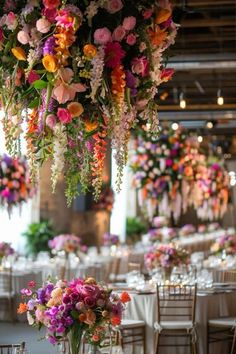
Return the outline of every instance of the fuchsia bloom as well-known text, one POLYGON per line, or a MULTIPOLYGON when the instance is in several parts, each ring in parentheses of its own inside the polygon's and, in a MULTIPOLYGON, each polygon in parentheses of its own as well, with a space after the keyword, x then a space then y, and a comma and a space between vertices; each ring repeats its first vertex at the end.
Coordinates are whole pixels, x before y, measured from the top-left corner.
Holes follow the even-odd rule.
POLYGON ((72 117, 69 111, 65 108, 58 108, 57 112, 57 116, 59 119, 61 123, 66 124, 70 123, 72 119, 72 117))
POLYGON ((72 28, 74 24, 74 17, 70 16, 70 13, 66 10, 60 10, 58 15, 56 16, 55 20, 57 21, 56 25, 58 26, 65 27, 67 29, 72 28))
POLYGON ((125 56, 125 52, 122 48, 119 42, 110 42, 106 45, 105 50, 105 64, 107 67, 114 68, 121 63, 121 61, 125 56))
POLYGON ((43 0, 43 3, 46 8, 51 9, 56 9, 60 4, 60 0, 43 0))
POLYGON ((35 70, 31 70, 28 76, 27 81, 31 84, 35 81, 40 79, 40 77, 35 70))
POLYGON ((127 44, 132 45, 134 45, 136 42, 136 35, 132 33, 131 33, 127 36, 126 40, 127 44))

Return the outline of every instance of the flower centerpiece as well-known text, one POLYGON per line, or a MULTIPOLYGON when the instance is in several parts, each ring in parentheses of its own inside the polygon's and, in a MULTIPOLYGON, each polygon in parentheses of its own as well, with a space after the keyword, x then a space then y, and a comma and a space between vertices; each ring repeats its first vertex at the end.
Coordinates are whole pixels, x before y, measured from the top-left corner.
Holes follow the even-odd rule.
POLYGON ((164 216, 155 216, 152 221, 153 226, 156 228, 161 228, 168 225, 168 221, 166 217, 164 216))
POLYGON ((15 143, 22 131, 22 126, 26 123, 26 138, 32 179, 37 178, 38 166, 47 159, 52 158, 52 183, 54 189, 60 174, 64 173, 67 186, 66 193, 69 203, 78 192, 77 185, 80 181, 83 191, 94 186, 94 194, 98 196, 102 183, 102 173, 107 147, 107 138, 111 139, 111 144, 115 151, 115 156, 118 166, 118 188, 127 156, 127 145, 131 129, 140 120, 149 120, 153 131, 158 126, 156 97, 158 85, 171 79, 174 70, 165 68, 163 57, 166 49, 173 43, 178 28, 173 21, 171 4, 167 1, 105 0, 78 2, 74 0, 30 0, 14 1, 4 0, 0 10, 0 58, 1 106, 5 114, 3 121, 7 147, 13 154, 17 148, 15 143))
POLYGON ((176 266, 185 265, 189 263, 189 253, 185 250, 181 248, 175 246, 175 245, 171 243, 169 244, 160 244, 156 246, 153 247, 149 252, 145 254, 144 258, 145 260, 145 264, 148 270, 152 270, 159 267, 164 269, 168 271, 171 271, 174 266, 176 266))
POLYGON ((67 254, 72 253, 77 253, 77 252, 82 250, 82 247, 81 240, 78 236, 71 234, 64 234, 56 236, 48 242, 49 246, 52 250, 53 251, 57 253, 58 252, 63 251, 67 254))
POLYGON ((78 354, 82 337, 89 343, 96 346, 100 346, 107 331, 109 332, 111 328, 120 325, 122 317, 122 313, 125 308, 125 303, 131 300, 127 293, 122 293, 120 296, 115 294, 105 286, 97 283, 92 277, 85 279, 76 279, 71 282, 61 281, 54 283, 50 281, 46 282, 40 289, 35 288, 35 282, 30 282, 29 287, 21 291, 25 301, 21 303, 18 309, 18 313, 22 313, 27 312, 27 315, 29 324, 39 328, 46 327, 46 337, 53 345, 63 340, 69 339, 71 354, 78 354))
POLYGON ((185 237, 183 236, 188 236, 195 233, 196 231, 196 229, 194 225, 190 224, 185 224, 185 225, 181 227, 179 231, 179 235, 185 237))
POLYGON ((149 241, 153 243, 158 242, 158 241, 163 243, 165 242, 169 243, 170 242, 175 238, 176 238, 177 234, 176 230, 174 228, 164 227, 163 228, 155 229, 153 228, 148 231, 149 239, 149 241))
POLYGON ((234 235, 228 235, 226 232, 226 234, 221 236, 211 247, 211 251, 213 254, 217 254, 220 255, 224 252, 227 255, 235 255, 236 253, 236 236, 234 235))
POLYGON ((0 157, 0 204, 4 207, 6 207, 10 212, 13 206, 21 205, 23 203, 28 201, 34 194, 34 189, 30 181, 28 169, 28 166, 25 159, 22 157, 18 157, 12 158, 6 154, 0 157))
POLYGON ((118 235, 113 234, 109 233, 105 233, 103 237, 103 245, 106 246, 110 247, 113 246, 118 246, 120 243, 120 239, 118 235))
POLYGON ((3 259, 7 258, 9 256, 14 254, 15 252, 15 251, 11 246, 9 243, 5 242, 0 242, 0 266, 1 266, 3 259))

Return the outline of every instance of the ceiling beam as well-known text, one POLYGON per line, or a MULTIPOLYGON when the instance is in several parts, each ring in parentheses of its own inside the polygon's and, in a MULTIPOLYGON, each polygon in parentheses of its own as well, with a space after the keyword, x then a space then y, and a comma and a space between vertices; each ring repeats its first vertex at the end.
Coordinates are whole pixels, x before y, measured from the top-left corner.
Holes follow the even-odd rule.
POLYGON ((222 106, 220 106, 216 104, 194 104, 190 105, 187 105, 185 110, 181 109, 179 105, 161 105, 158 107, 158 111, 167 112, 167 111, 172 112, 178 112, 183 111, 181 112, 194 111, 229 111, 227 110, 235 111, 236 109, 236 104, 225 104, 222 106))
POLYGON ((184 28, 191 28, 210 27, 218 27, 231 26, 235 26, 235 18, 231 17, 233 18, 217 19, 196 19, 192 20, 188 19, 182 21, 181 23, 181 27, 184 28))

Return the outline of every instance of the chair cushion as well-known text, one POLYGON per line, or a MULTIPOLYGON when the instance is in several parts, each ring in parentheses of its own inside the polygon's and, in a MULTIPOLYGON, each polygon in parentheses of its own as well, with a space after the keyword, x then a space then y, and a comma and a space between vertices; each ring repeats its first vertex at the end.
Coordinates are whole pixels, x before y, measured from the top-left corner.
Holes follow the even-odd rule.
POLYGON ((123 320, 122 321, 120 327, 124 329, 134 328, 139 327, 145 326, 145 322, 140 320, 133 320, 129 319, 125 319, 123 320))
POLYGON ((192 321, 162 321, 159 323, 156 322, 154 325, 155 329, 159 331, 162 330, 179 330, 177 329, 184 330, 190 330, 194 328, 194 325, 192 321))
POLYGON ((230 317, 225 317, 227 318, 222 318, 212 319, 208 321, 209 326, 213 326, 226 327, 235 327, 236 325, 236 318, 230 317))

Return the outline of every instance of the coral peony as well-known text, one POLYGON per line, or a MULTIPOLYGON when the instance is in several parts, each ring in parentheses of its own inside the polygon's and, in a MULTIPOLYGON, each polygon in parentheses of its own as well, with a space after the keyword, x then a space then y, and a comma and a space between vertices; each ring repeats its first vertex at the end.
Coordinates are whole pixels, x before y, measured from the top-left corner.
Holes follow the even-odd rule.
POLYGON ((135 28, 136 22, 136 18, 134 16, 130 16, 125 18, 124 17, 123 24, 124 25, 122 25, 124 29, 128 31, 133 30, 134 26, 135 28))
POLYGON ((109 0, 106 6, 107 11, 112 14, 117 12, 121 10, 123 7, 122 1, 120 0, 109 0))
POLYGON ((95 43, 102 45, 103 45, 111 41, 111 34, 110 30, 106 27, 105 27, 97 29, 94 33, 94 39, 95 43))

